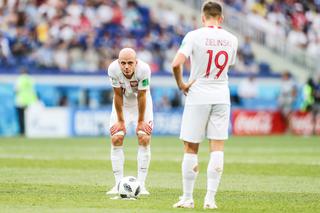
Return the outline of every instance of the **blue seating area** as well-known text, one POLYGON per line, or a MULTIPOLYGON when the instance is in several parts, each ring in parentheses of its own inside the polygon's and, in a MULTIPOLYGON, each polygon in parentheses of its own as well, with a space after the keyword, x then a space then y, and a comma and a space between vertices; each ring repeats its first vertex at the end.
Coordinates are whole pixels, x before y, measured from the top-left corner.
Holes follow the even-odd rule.
MULTIPOLYGON (((40 84, 36 86, 37 95, 46 107, 50 107, 62 105, 65 105, 73 107, 98 107, 110 105, 112 101, 112 92, 111 88, 102 88, 96 87, 88 88, 73 86, 62 86, 44 85, 40 84), (104 97, 104 93, 107 93, 106 97, 104 97)), ((259 88, 257 97, 249 100, 242 100, 238 103, 233 103, 233 106, 238 108, 253 109, 277 109, 277 101, 280 88, 274 85, 261 85, 259 88)), ((163 105, 162 104, 164 97, 168 99, 169 102, 173 100, 179 92, 175 87, 164 88, 160 87, 152 87, 152 96, 155 107, 163 105)), ((1 98, 0 96, 2 110, 4 108, 12 108, 14 105, 14 91, 12 85, 0 85, 0 90, 1 98)), ((230 90, 231 96, 236 96, 238 92, 238 85, 230 84, 230 90)), ((300 88, 295 107, 299 109, 302 99, 302 92, 300 88)))
MULTIPOLYGON (((240 100, 240 103, 234 103, 232 104, 234 108, 240 108, 254 110, 276 110, 278 107, 278 98, 280 91, 280 86, 269 85, 260 85, 258 89, 258 93, 256 98, 250 99, 246 99, 240 100)), ((303 99, 303 93, 302 88, 298 88, 298 92, 296 100, 294 104, 293 108, 297 110, 300 109, 303 99)), ((236 96, 237 94, 237 89, 238 91, 237 85, 231 85, 230 88, 230 92, 231 96, 236 96)))
POLYGON ((60 98, 60 94, 57 88, 49 85, 37 85, 36 88, 37 93, 38 97, 45 105, 46 106, 51 107, 53 106, 57 106, 60 98))
MULTIPOLYGON (((92 87, 70 86, 58 86, 38 84, 36 87, 36 91, 39 98, 44 105, 48 107, 63 106, 74 108, 96 108, 94 109, 110 107, 112 102, 112 89, 104 87, 92 87)), ((18 131, 17 117, 15 107, 15 101, 14 86, 11 84, 0 84, 0 135, 10 136, 11 135, 15 135, 18 131)), ((232 107, 237 109, 260 110, 276 110, 278 107, 278 95, 280 90, 280 86, 263 84, 258 87, 258 94, 256 98, 239 100, 238 102, 233 102, 232 107)), ((178 91, 176 87, 152 87, 151 90, 155 111, 166 111, 170 112, 173 109, 180 109, 183 105, 183 95, 178 91)), ((298 96, 294 105, 294 109, 299 109, 302 102, 302 90, 300 87, 298 91, 298 96)), ((231 96, 236 96, 238 93, 238 84, 231 84, 230 86, 231 96)))
POLYGON ((15 107, 15 103, 14 86, 9 84, 0 84, 0 116, 1 114, 0 123, 0 135, 9 136, 15 135, 18 131, 17 117, 15 107))

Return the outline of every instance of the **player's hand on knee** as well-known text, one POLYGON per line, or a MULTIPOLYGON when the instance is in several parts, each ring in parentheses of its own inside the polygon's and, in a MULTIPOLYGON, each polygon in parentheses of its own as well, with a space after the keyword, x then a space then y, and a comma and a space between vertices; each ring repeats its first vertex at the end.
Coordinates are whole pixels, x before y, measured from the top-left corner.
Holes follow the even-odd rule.
POLYGON ((110 129, 110 132, 111 136, 112 136, 117 133, 121 131, 123 131, 123 136, 126 132, 125 123, 123 122, 117 122, 117 123, 113 125, 110 129))
POLYGON ((138 127, 137 125, 136 132, 137 134, 141 134, 143 132, 147 134, 147 135, 151 135, 152 131, 152 126, 147 123, 143 121, 139 121, 141 122, 138 122, 138 127))

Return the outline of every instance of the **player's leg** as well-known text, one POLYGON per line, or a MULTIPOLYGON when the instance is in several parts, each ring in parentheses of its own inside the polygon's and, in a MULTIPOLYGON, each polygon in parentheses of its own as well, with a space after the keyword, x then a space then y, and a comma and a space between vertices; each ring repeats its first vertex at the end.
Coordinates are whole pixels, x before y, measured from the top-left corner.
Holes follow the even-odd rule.
MULTIPOLYGON (((124 134, 121 130, 120 132, 116 133, 115 134, 110 136, 111 138, 110 161, 111 159, 112 168, 115 180, 115 184, 113 188, 106 193, 109 194, 116 194, 118 193, 117 186, 120 181, 123 177, 124 164, 125 158, 123 148, 124 134)), ((111 127, 117 122, 117 118, 116 113, 114 108, 113 108, 111 113, 110 122, 110 127, 111 127)))
POLYGON ((204 208, 212 209, 217 208, 215 201, 215 195, 216 195, 221 178, 223 170, 224 160, 224 141, 228 139, 228 129, 230 113, 230 105, 213 105, 211 114, 207 129, 207 137, 209 138, 210 158, 207 170, 207 192, 205 198, 204 204, 204 208))
POLYGON ((185 141, 184 142, 184 154, 181 168, 182 170, 183 193, 183 194, 180 198, 179 202, 176 203, 172 206, 175 208, 194 208, 193 192, 194 188, 194 184, 196 179, 199 172, 198 167, 198 157, 197 155, 199 147, 199 143, 193 143, 185 141))
POLYGON ((180 201, 173 205, 173 207, 178 208, 194 208, 193 195, 194 188, 194 184, 198 174, 198 152, 199 144, 203 139, 205 135, 205 131, 210 111, 210 107, 207 105, 202 105, 190 106, 186 105, 184 110, 180 137, 184 142, 184 154, 182 163, 183 195, 180 200, 180 201))
MULTIPOLYGON (((142 132, 138 132, 137 135, 138 139, 138 143, 137 164, 137 178, 139 182, 140 180, 141 186, 141 190, 140 194, 143 195, 147 195, 151 194, 146 190, 145 183, 148 172, 149 167, 151 158, 151 149, 150 145, 151 139, 151 135, 147 135, 147 134, 142 132)), ((153 113, 152 102, 151 98, 147 100, 147 102, 145 114, 145 120, 152 128, 153 126, 153 113)))
POLYGON ((210 158, 207 169, 207 191, 204 202, 204 208, 214 209, 217 208, 215 200, 215 196, 220 182, 223 170, 224 158, 224 141, 222 140, 210 140, 209 144, 210 148, 210 158))
POLYGON ((138 144, 139 142, 137 157, 137 178, 138 180, 141 184, 141 190, 140 194, 145 195, 149 195, 149 193, 146 188, 145 185, 146 178, 147 176, 151 158, 151 152, 150 145, 151 137, 152 136, 141 133, 139 133, 137 134, 138 138, 138 144))

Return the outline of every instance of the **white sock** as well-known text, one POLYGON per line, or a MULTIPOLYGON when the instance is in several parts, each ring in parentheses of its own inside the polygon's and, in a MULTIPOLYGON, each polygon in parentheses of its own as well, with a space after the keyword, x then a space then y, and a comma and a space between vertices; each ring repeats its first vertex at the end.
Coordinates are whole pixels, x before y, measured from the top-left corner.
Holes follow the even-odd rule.
POLYGON ((195 154, 185 153, 183 158, 182 167, 183 187, 183 198, 188 199, 193 199, 193 193, 194 185, 198 172, 197 165, 198 167, 198 158, 197 154, 195 154))
POLYGON ((111 144, 111 154, 110 158, 111 158, 112 167, 115 179, 116 185, 118 184, 123 177, 124 161, 125 159, 123 150, 123 146, 112 146, 111 144))
POLYGON ((224 155, 223 151, 215 151, 210 153, 210 159, 207 170, 207 193, 205 199, 207 202, 211 202, 214 201, 217 190, 219 185, 223 170, 224 159, 224 155))
POLYGON ((139 146, 138 149, 137 159, 138 165, 138 173, 137 178, 140 183, 144 186, 147 175, 151 157, 151 152, 150 145, 149 145, 145 147, 143 146, 139 146))

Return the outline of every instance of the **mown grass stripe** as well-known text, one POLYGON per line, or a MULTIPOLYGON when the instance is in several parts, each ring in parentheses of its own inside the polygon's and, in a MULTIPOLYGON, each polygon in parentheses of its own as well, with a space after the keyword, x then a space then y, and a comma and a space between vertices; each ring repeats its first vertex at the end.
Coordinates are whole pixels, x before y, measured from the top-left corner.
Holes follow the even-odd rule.
MULTIPOLYGON (((141 212, 147 212, 151 211, 160 212, 179 212, 179 210, 172 209, 171 206, 176 200, 181 190, 176 189, 154 188, 150 190, 155 196, 141 197, 139 200, 131 202, 125 201, 118 201, 110 200, 109 197, 104 195, 104 190, 98 186, 91 186, 39 185, 22 184, 18 185, 7 185, 6 188, 12 191, 8 200, 0 199, 0 207, 7 207, 15 205, 14 211, 24 206, 37 206, 40 211, 42 210, 41 206, 46 207, 48 206, 54 209, 64 208, 69 210, 86 209, 94 208, 97 209, 105 209, 108 213, 110 210, 119 212, 130 210, 134 212, 138 210, 141 212), (19 203, 15 202, 19 199, 19 203)), ((222 191, 217 195, 217 202, 220 208, 219 211, 226 212, 318 212, 320 195, 312 193, 286 193, 254 192, 222 191)), ((197 189, 194 194, 196 205, 196 211, 201 211, 202 204, 205 191, 197 189)), ((0 198, 7 194, 1 191, 0 198)))

